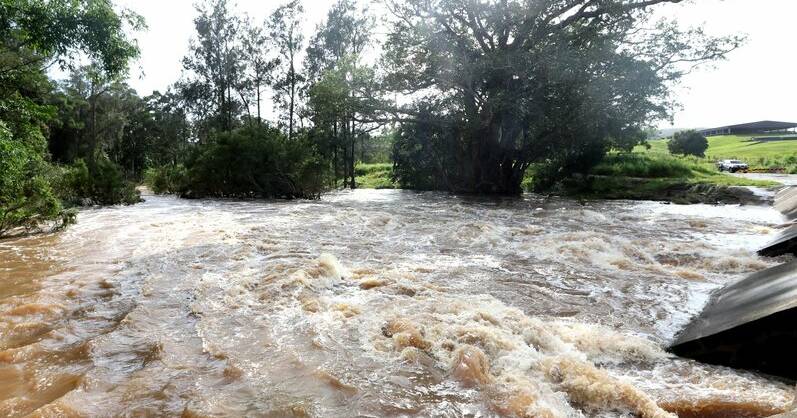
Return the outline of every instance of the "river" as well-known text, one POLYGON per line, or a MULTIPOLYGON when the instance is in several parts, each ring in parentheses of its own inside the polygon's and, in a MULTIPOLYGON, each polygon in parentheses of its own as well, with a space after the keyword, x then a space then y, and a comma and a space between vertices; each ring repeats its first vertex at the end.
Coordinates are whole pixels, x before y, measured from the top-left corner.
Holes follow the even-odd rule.
POLYGON ((0 416, 269 416, 397 416, 660 417, 679 416, 754 417, 783 412, 794 400, 794 388, 760 375, 673 358, 663 350, 683 324, 700 311, 711 289, 784 260, 759 259, 753 251, 772 237, 783 218, 770 207, 681 206, 647 202, 584 202, 530 195, 520 199, 490 200, 403 191, 361 190, 331 193, 318 201, 285 202, 194 200, 150 196, 140 205, 80 211, 77 225, 59 233, 0 241, 0 416))

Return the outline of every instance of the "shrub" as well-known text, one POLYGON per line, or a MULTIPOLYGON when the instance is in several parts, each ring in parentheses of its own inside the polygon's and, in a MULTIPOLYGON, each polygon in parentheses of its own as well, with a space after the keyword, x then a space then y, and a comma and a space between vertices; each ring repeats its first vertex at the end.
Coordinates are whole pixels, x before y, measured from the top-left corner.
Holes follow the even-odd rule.
POLYGON ((326 165, 311 141, 301 135, 289 140, 277 129, 270 127, 247 127, 227 133, 218 134, 207 143, 200 146, 186 163, 187 179, 183 195, 187 197, 237 197, 314 198, 319 196, 323 188, 326 165))
POLYGON ((58 188, 62 198, 68 205, 95 205, 133 204, 140 201, 140 195, 132 182, 126 180, 119 166, 101 155, 88 163, 84 160, 80 159, 66 168, 58 188))
POLYGON ((380 189, 389 189, 396 188, 396 184, 391 180, 393 168, 392 164, 388 163, 381 163, 365 164, 361 163, 356 165, 355 170, 356 180, 358 187, 380 189))
POLYGON ((676 132, 671 140, 668 141, 668 148, 670 153, 680 155, 691 155, 701 157, 703 157, 708 147, 708 141, 703 135, 698 132, 693 130, 676 132))
POLYGON ((694 172, 700 172, 709 173, 709 171, 697 162, 664 155, 654 155, 630 153, 608 154, 602 162, 592 169, 591 174, 618 177, 657 178, 684 178, 691 177, 694 172))
POLYGON ((187 176, 187 171, 184 165, 180 164, 174 165, 166 165, 147 169, 144 173, 144 182, 155 194, 163 194, 167 193, 180 194, 187 190, 188 179, 187 176))

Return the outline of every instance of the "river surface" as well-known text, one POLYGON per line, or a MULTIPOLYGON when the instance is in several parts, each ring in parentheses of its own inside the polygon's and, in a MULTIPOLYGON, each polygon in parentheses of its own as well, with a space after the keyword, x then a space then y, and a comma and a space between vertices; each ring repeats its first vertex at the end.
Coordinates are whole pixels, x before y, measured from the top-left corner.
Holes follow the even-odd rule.
POLYGON ((765 376, 673 358, 663 350, 681 327, 702 308, 709 292, 732 280, 783 261, 758 258, 753 251, 772 238, 783 218, 770 207, 682 206, 645 202, 585 202, 529 195, 521 199, 485 200, 430 193, 363 190, 331 193, 319 201, 287 202, 189 200, 152 196, 136 206, 83 210, 75 226, 61 233, 0 241, 0 416, 306 416, 335 417, 432 416, 619 417, 766 416, 787 410, 794 400, 794 388, 765 376))

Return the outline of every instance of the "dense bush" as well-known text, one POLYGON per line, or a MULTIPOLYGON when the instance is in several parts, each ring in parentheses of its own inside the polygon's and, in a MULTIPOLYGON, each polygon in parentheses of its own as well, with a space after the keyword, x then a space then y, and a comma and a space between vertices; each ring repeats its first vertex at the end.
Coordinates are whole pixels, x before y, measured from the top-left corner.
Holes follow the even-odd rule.
POLYGON ((144 173, 144 182, 155 194, 176 193, 183 193, 187 188, 188 180, 187 175, 187 171, 184 165, 180 164, 174 165, 166 165, 147 169, 144 173))
POLYGON ((186 162, 187 180, 181 193, 187 197, 216 197, 315 198, 319 196, 323 188, 326 165, 319 155, 314 144, 300 135, 288 140, 285 135, 276 128, 268 127, 246 127, 227 133, 218 134, 207 143, 199 146, 186 162))
POLYGON ((358 163, 355 168, 356 181, 357 187, 380 189, 391 189, 396 188, 396 184, 392 180, 393 165, 389 163, 376 163, 370 164, 358 163))
POLYGON ((69 205, 99 205, 132 204, 140 201, 140 195, 132 182, 126 180, 119 166, 104 157, 101 156, 88 163, 81 159, 66 168, 60 181, 58 189, 62 199, 69 205))
POLYGON ((451 152, 446 152, 445 146, 456 142, 451 138, 457 134, 453 129, 442 128, 441 124, 435 123, 435 117, 430 112, 423 110, 417 124, 402 124, 394 135, 392 154, 394 165, 391 180, 401 187, 419 190, 445 190, 454 191, 455 185, 450 184, 445 168, 450 166, 455 172, 458 167, 462 167, 459 158, 461 153, 451 152))
POLYGON ((18 228, 29 230, 33 229, 44 223, 52 221, 63 224, 72 220, 72 216, 65 213, 62 209, 61 203, 54 193, 50 183, 50 166, 43 160, 38 152, 32 149, 25 143, 12 139, 10 131, 6 129, 4 125, 0 122, 0 236, 3 236, 18 228))
POLYGON ((676 132, 671 140, 669 140, 667 145, 670 153, 678 155, 691 155, 701 157, 703 157, 708 147, 708 140, 701 134, 694 130, 676 132))

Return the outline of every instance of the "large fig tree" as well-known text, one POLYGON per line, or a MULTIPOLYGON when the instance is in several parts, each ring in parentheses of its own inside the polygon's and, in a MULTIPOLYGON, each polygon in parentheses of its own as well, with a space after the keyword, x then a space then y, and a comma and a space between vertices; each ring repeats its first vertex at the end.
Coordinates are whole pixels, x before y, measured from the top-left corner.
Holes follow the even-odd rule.
POLYGON ((393 17, 384 58, 389 89, 411 98, 411 104, 394 109, 404 122, 396 144, 395 158, 400 182, 412 183, 414 178, 433 179, 433 187, 465 192, 519 194, 524 173, 531 164, 537 166, 538 185, 591 167, 613 146, 625 147, 644 138, 643 129, 654 121, 669 118, 674 104, 670 93, 673 84, 696 65, 722 58, 741 43, 738 37, 717 38, 706 35, 699 29, 681 29, 677 22, 656 18, 665 3, 678 3, 682 0, 393 0, 388 4, 393 17))

